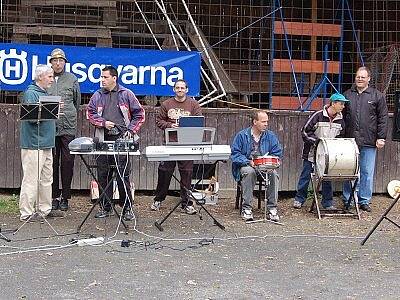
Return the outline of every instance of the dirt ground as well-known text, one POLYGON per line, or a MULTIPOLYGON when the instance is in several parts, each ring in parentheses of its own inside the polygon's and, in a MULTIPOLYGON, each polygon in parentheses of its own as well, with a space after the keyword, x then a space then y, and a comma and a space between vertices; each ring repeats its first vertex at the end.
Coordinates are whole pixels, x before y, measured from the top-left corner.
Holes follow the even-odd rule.
MULTIPOLYGON (((206 206, 213 216, 226 227, 225 231, 218 228, 204 211, 192 217, 175 211, 163 225, 164 231, 160 232, 153 224, 174 206, 178 198, 168 197, 160 212, 151 212, 149 208, 153 197, 144 195, 136 195, 135 208, 136 222, 129 222, 129 231, 126 235, 116 216, 97 221, 91 214, 79 233, 75 233, 91 206, 86 196, 74 196, 65 218, 49 219, 49 224, 44 222, 26 223, 15 235, 10 232, 22 225, 17 215, 0 215, 1 230, 12 242, 0 241, 0 262, 2 271, 0 277, 1 299, 166 299, 172 297, 178 299, 400 299, 400 287, 398 280, 400 273, 400 230, 385 219, 363 247, 360 243, 370 229, 393 200, 385 196, 373 196, 372 213, 361 213, 361 219, 337 217, 318 220, 314 214, 308 212, 309 202, 302 210, 295 210, 291 207, 292 199, 287 196, 280 198, 279 209, 283 225, 278 225, 267 222, 244 224, 235 208, 233 198, 220 199, 217 206, 206 206), (83 239, 91 236, 104 237, 106 242, 99 245, 80 247, 73 243, 77 239, 83 239), (121 240, 126 240, 130 247, 121 247, 121 240)), ((400 202, 389 215, 395 222, 400 223, 400 202)), ((263 218, 263 211, 255 209, 255 219, 263 218)))

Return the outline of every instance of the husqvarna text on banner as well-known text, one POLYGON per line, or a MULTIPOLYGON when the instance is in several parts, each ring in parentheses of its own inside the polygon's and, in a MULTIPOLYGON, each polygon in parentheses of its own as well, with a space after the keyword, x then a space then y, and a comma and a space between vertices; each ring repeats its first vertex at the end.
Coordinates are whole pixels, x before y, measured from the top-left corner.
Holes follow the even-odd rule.
POLYGON ((136 95, 147 95, 168 96, 174 94, 172 88, 177 79, 184 78, 189 84, 189 95, 198 97, 200 86, 200 71, 201 57, 199 52, 191 51, 168 51, 133 49, 84 47, 72 46, 0 43, 0 90, 23 91, 32 80, 35 68, 37 64, 49 64, 49 55, 54 48, 62 48, 68 58, 65 70, 73 73, 77 76, 82 93, 92 93, 100 87, 101 76, 101 69, 107 65, 112 65, 117 68, 119 75, 119 82, 126 87, 133 90, 136 95))

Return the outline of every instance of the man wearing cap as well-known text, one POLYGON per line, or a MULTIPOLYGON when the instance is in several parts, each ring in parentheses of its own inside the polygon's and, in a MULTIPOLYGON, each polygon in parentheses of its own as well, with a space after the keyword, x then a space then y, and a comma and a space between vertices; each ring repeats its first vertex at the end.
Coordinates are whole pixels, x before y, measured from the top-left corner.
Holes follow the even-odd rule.
MULTIPOLYGON (((313 170, 314 152, 317 144, 320 138, 333 138, 344 135, 345 125, 342 113, 346 102, 348 101, 343 94, 335 93, 330 98, 330 104, 323 107, 323 109, 318 111, 311 115, 301 130, 301 132, 304 143, 302 156, 303 160, 303 168, 298 182, 296 195, 293 204, 294 208, 300 209, 306 201, 311 174, 313 170)), ((331 182, 327 181, 322 181, 322 207, 325 209, 335 209, 333 202, 333 194, 331 182)))
POLYGON ((74 155, 70 155, 68 145, 75 137, 77 125, 77 114, 81 100, 81 96, 79 84, 76 76, 71 73, 65 71, 65 65, 67 61, 64 51, 56 47, 51 53, 50 61, 52 69, 54 70, 54 81, 47 91, 49 95, 57 96, 61 96, 62 107, 59 118, 56 123, 56 130, 55 147, 53 150, 53 172, 52 195, 52 206, 53 210, 59 209, 65 212, 68 208, 68 201, 71 197, 71 183, 73 175, 74 161, 74 155), (60 178, 61 180, 61 190, 60 187, 60 178))
MULTIPOLYGON (((379 149, 384 147, 388 128, 388 111, 385 96, 375 88, 369 87, 370 77, 370 70, 366 67, 361 67, 356 71, 355 83, 352 88, 346 91, 344 96, 351 101, 346 106, 344 112, 345 121, 347 125, 346 130, 346 137, 355 138, 357 144, 360 152, 359 162, 360 166, 360 178, 356 188, 359 206, 361 210, 369 212, 372 210, 369 205, 372 197, 375 162, 377 148, 379 149)), ((349 207, 349 202, 351 191, 351 187, 350 182, 344 182, 343 189, 344 205, 349 207)))

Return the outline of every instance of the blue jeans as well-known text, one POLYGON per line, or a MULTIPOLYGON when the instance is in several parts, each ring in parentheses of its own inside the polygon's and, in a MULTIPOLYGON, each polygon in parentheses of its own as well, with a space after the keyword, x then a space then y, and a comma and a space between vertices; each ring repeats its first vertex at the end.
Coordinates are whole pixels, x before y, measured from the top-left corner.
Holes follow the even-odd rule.
MULTIPOLYGON (((307 160, 303 160, 303 168, 299 179, 296 193, 295 200, 303 204, 307 197, 309 184, 311 179, 311 174, 313 171, 313 164, 307 160)), ((333 205, 333 196, 332 185, 330 181, 322 181, 322 200, 321 205, 325 208, 333 205)))
MULTIPOLYGON (((359 204, 369 204, 372 197, 374 173, 375 166, 376 152, 376 147, 367 147, 363 146, 365 147, 360 147, 360 155, 359 159, 360 171, 360 177, 356 187, 356 190, 359 204)), ((345 203, 348 203, 349 201, 351 190, 351 185, 350 181, 346 181, 343 185, 343 195, 345 203)))

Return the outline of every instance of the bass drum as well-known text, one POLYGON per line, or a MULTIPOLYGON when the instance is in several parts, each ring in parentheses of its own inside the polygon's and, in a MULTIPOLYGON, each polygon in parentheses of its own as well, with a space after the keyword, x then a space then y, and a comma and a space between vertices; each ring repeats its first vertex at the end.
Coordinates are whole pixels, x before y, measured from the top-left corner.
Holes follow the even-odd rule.
POLYGON ((343 176, 354 176, 358 174, 359 168, 359 150, 354 138, 321 138, 316 147, 314 164, 316 171, 317 177, 334 176, 338 177, 343 176))

